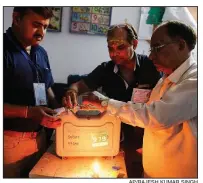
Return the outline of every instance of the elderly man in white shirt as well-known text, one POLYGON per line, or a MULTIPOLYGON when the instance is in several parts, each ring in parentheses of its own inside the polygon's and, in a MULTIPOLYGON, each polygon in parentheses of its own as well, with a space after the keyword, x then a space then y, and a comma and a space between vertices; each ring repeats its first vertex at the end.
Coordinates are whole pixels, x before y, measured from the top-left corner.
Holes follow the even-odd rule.
POLYGON ((157 68, 157 70, 164 72, 165 75, 160 80, 152 91, 149 101, 145 103, 134 104, 132 101, 127 103, 114 100, 99 96, 99 100, 90 101, 86 101, 86 103, 91 103, 101 108, 106 110, 120 118, 123 121, 128 124, 145 128, 143 143, 143 157, 144 177, 160 178, 197 178, 197 64, 191 55, 191 52, 194 48, 196 44, 196 35, 191 27, 183 23, 176 21, 170 21, 160 25, 154 32, 151 39, 151 54, 149 56, 157 68), (107 108, 106 108, 99 104, 107 104, 106 102, 108 102, 107 108))

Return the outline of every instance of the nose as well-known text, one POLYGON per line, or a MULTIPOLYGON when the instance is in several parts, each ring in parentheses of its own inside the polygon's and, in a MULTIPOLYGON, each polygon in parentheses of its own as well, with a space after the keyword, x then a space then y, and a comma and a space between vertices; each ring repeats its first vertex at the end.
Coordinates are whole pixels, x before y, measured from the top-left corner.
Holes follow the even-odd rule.
POLYGON ((45 30, 43 26, 39 28, 38 29, 39 34, 43 36, 46 30, 46 28, 45 30))
POLYGON ((113 51, 111 51, 111 55, 114 57, 119 55, 119 52, 115 50, 113 51))

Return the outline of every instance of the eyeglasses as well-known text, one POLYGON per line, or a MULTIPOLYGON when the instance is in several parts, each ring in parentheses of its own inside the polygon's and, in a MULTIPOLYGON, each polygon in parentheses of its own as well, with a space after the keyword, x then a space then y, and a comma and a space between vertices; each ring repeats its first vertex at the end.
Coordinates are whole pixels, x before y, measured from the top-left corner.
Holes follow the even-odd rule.
POLYGON ((157 46, 151 47, 149 51, 150 52, 155 52, 156 53, 160 51, 160 49, 170 44, 178 43, 176 42, 178 41, 173 41, 175 42, 172 42, 164 44, 157 46))

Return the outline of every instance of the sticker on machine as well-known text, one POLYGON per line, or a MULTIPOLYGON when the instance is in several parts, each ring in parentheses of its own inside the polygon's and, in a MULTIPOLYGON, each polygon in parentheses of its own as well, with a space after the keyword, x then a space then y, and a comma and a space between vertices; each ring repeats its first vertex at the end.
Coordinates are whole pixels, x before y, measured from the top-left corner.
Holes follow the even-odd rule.
POLYGON ((100 132, 96 133, 91 133, 92 145, 92 147, 99 147, 108 146, 109 142, 108 141, 108 134, 105 132, 100 132))

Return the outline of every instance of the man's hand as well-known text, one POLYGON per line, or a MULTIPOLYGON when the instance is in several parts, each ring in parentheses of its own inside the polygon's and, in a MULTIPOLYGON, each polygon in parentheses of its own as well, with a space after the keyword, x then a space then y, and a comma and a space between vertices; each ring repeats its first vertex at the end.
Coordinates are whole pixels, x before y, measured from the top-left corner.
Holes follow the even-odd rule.
POLYGON ((108 105, 108 102, 109 98, 96 91, 93 92, 84 97, 83 98, 82 104, 85 105, 95 106, 100 112, 104 112, 106 109, 108 105))
POLYGON ((72 89, 70 89, 66 91, 65 95, 62 100, 62 104, 64 107, 73 108, 78 105, 77 100, 77 98, 78 96, 76 91, 72 89))
POLYGON ((28 110, 27 114, 27 118, 32 119, 35 121, 40 123, 40 125, 41 125, 48 128, 56 128, 60 126, 61 125, 60 118, 53 116, 54 114, 58 113, 53 110, 49 108, 40 106, 36 106, 34 107, 29 107, 28 110))

